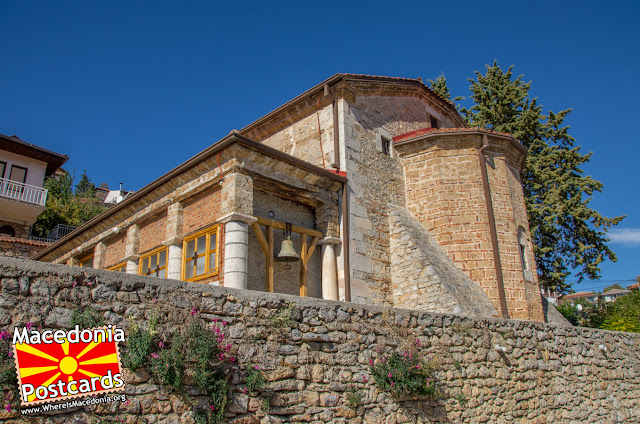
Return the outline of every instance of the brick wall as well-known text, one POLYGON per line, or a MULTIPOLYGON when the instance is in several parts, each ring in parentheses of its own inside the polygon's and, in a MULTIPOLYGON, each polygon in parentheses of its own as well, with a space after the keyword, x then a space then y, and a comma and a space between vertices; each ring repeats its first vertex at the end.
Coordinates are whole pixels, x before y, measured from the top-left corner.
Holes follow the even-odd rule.
POLYGON ((209 226, 221 217, 220 202, 220 196, 221 192, 219 186, 207 190, 184 203, 183 220, 183 227, 182 231, 185 236, 192 234, 209 226))
POLYGON ((106 244, 107 245, 105 257, 105 267, 108 268, 120 264, 125 256, 126 240, 126 235, 120 235, 109 240, 106 244))
MULTIPOLYGON (((474 281, 479 283, 499 311, 500 303, 486 201, 482 181, 482 172, 478 157, 478 148, 481 144, 481 135, 431 137, 399 147, 405 172, 407 207, 444 249, 452 260, 474 281)), ((508 312, 512 318, 521 319, 543 320, 541 301, 534 266, 530 282, 525 283, 518 241, 518 228, 523 227, 528 235, 528 222, 517 165, 512 158, 522 158, 522 153, 502 151, 494 145, 485 151, 488 158, 487 169, 497 233, 508 312)), ((530 254, 530 265, 534 263, 530 254)))
POLYGON ((139 248, 139 252, 143 254, 161 246, 165 238, 167 216, 166 212, 149 219, 140 225, 139 237, 140 243, 139 248))

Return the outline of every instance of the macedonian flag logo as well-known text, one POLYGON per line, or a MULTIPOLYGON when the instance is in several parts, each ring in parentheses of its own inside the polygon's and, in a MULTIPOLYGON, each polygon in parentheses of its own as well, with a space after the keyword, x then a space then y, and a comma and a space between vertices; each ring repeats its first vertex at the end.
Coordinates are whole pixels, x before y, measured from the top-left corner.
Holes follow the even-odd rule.
POLYGON ((120 329, 108 327, 80 330, 77 325, 74 330, 46 330, 41 332, 24 328, 21 332, 16 328, 14 335, 14 356, 18 373, 22 405, 31 405, 44 402, 61 400, 76 397, 82 397, 99 393, 115 392, 124 390, 117 341, 124 341, 124 332, 120 329))

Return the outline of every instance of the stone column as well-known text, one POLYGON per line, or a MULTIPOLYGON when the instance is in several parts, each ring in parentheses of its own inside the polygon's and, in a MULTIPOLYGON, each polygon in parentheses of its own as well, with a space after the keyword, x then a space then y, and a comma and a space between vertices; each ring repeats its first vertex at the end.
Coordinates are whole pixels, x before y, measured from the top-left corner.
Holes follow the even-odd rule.
POLYGON ((106 247, 107 249, 106 243, 100 242, 94 247, 93 268, 96 269, 104 269, 106 260, 106 247))
POLYGON ((166 237, 162 244, 168 246, 167 263, 167 278, 180 280, 182 276, 181 272, 182 268, 183 224, 183 205, 179 202, 171 204, 168 208, 167 215, 166 237))
POLYGON ((322 298, 328 300, 339 300, 337 266, 336 256, 334 246, 342 241, 336 237, 326 237, 319 242, 322 246, 322 272, 321 276, 322 286, 322 298))
POLYGON ((70 266, 79 266, 80 264, 80 263, 79 259, 75 258, 76 257, 72 257, 67 260, 66 264, 70 266))
POLYGON ((224 262, 224 286, 234 288, 247 289, 248 265, 248 229, 249 225, 258 220, 255 217, 239 213, 231 213, 220 219, 219 222, 225 225, 224 262))
POLYGON ((140 257, 139 252, 139 228, 136 224, 130 226, 127 230, 126 240, 125 245, 125 256, 123 259, 126 263, 126 273, 134 274, 138 274, 138 261, 140 257))

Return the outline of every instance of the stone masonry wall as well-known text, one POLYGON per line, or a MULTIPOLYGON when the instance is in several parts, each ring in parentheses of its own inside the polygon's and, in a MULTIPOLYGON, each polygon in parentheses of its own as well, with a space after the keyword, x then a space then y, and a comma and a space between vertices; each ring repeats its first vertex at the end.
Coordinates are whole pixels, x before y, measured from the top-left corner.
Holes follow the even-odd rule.
MULTIPOLYGON (((159 331, 174 331, 185 324, 192 307, 199 309, 197 320, 222 320, 238 366, 231 373, 231 389, 227 423, 331 422, 336 423, 503 423, 640 422, 640 335, 570 327, 560 327, 533 322, 480 319, 232 289, 97 270, 84 269, 0 257, 0 326, 10 329, 28 322, 47 328, 69 328, 72 311, 79 304, 91 306, 103 314, 108 323, 124 326, 133 318, 139 326, 147 327, 150 317, 157 313, 159 331), (441 395, 437 401, 394 398, 376 388, 369 370, 369 360, 417 345, 441 363, 435 376, 441 395), (274 394, 270 411, 262 411, 260 399, 243 393, 244 383, 241 371, 247 364, 258 365, 265 373, 274 394), (349 408, 346 398, 350 390, 363 396, 354 409, 349 408), (505 353, 497 353, 495 345, 505 346, 505 353)), ((117 417, 128 423, 158 422, 194 423, 188 397, 163 390, 144 370, 134 373, 124 370, 128 403, 113 402, 91 411, 90 407, 31 418, 30 422, 64 423, 113 422, 117 417)), ((2 411, 0 419, 7 423, 25 422, 20 416, 2 411)), ((197 401, 199 392, 190 389, 186 392, 197 401)))
POLYGON ((381 147, 381 137, 391 140, 394 136, 431 126, 425 103, 415 97, 400 97, 369 95, 356 97, 353 103, 344 103, 343 119, 347 175, 349 179, 350 244, 351 252, 350 256, 352 297, 353 302, 393 305, 390 266, 389 226, 388 221, 389 205, 405 206, 403 169, 395 158, 383 153, 381 147))
POLYGON ((391 207, 389 212, 391 251, 391 278, 393 290, 393 303, 395 307, 447 313, 452 313, 483 317, 497 317, 497 313, 491 302, 478 284, 470 280, 463 271, 456 267, 443 250, 424 227, 405 208, 391 207))

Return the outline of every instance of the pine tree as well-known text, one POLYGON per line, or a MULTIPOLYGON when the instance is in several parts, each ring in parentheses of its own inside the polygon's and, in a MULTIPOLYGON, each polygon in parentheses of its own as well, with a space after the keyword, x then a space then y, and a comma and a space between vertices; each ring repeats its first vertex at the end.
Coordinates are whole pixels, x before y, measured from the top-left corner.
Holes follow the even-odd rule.
POLYGON ((85 170, 81 176, 81 178, 76 187, 75 193, 77 197, 82 198, 94 198, 96 193, 96 189, 94 184, 90 180, 87 175, 85 170))
POLYGON ((441 96, 448 100, 451 100, 450 92, 446 82, 446 79, 443 73, 434 80, 429 79, 428 81, 431 89, 441 96))
MULTIPOLYGON (((612 226, 618 224, 624 217, 607 218, 588 206, 593 194, 602 190, 603 185, 592 177, 583 175, 582 166, 590 160, 592 153, 582 154, 563 122, 572 109, 544 114, 536 99, 529 99, 530 82, 524 82, 521 75, 514 78, 511 66, 505 73, 494 60, 493 66, 487 66, 485 75, 475 71, 477 80, 470 79, 471 100, 476 104, 470 109, 461 109, 461 113, 471 125, 511 134, 528 149, 527 159, 521 175, 540 282, 545 287, 564 292, 570 287, 564 282, 572 271, 578 279, 596 279, 600 277, 599 264, 606 259, 617 261, 616 256, 607 245, 606 231, 612 226)), ((447 83, 443 76, 440 83, 447 83)), ((441 87, 441 92, 449 92, 441 87)))

